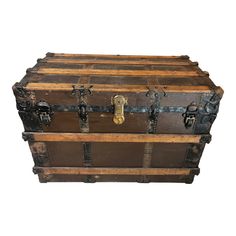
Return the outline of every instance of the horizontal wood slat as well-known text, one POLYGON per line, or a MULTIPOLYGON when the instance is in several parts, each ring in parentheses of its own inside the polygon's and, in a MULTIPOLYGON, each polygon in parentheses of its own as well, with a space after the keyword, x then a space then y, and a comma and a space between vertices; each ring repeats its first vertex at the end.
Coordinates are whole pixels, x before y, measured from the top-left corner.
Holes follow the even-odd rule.
POLYGON ((67 57, 72 58, 77 57, 86 58, 90 57, 91 58, 95 57, 96 59, 103 58, 118 59, 116 58, 125 59, 189 59, 189 57, 184 55, 180 56, 161 56, 143 55, 120 55, 102 54, 79 54, 61 53, 49 53, 48 52, 47 57, 67 57))
POLYGON ((33 73, 40 74, 44 74, 65 75, 72 75, 70 76, 77 75, 105 75, 126 76, 170 76, 179 77, 198 76, 205 76, 205 74, 199 71, 194 70, 192 71, 181 71, 161 70, 121 70, 113 69, 115 70, 97 69, 74 69, 54 68, 39 68, 35 70, 30 71, 33 73))
MULTIPOLYGON (((104 84, 77 84, 78 87, 84 85, 85 87, 88 86, 92 85, 91 91, 103 92, 147 92, 148 90, 148 86, 146 85, 126 85, 104 84)), ((193 93, 207 93, 211 92, 211 88, 208 86, 184 86, 166 85, 158 86, 152 85, 152 88, 157 90, 158 91, 172 92, 193 93)), ((33 83, 33 82, 27 84, 26 89, 33 90, 43 90, 68 91, 72 91, 72 86, 76 84, 66 83, 33 83)))
POLYGON ((141 134, 119 133, 50 133, 28 132, 24 132, 22 137, 26 140, 36 141, 55 142, 118 142, 131 142, 144 143, 148 142, 163 143, 197 143, 201 142, 202 135, 196 135, 174 134, 141 134))
POLYGON ((71 175, 183 175, 198 174, 199 172, 199 168, 101 168, 91 167, 87 168, 75 167, 34 167, 34 172, 37 173, 42 173, 46 175, 54 174, 71 175))
POLYGON ((91 60, 85 59, 74 59, 56 58, 47 58, 41 62, 44 62, 56 64, 61 64, 59 63, 66 64, 103 64, 122 65, 159 65, 186 66, 191 66, 196 65, 198 64, 188 61, 162 61, 142 60, 105 60, 89 59, 91 60))

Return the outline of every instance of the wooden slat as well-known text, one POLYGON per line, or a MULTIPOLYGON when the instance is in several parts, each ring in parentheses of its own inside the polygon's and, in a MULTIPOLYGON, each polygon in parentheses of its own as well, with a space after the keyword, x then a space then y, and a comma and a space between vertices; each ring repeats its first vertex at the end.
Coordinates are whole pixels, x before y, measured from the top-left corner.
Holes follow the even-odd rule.
MULTIPOLYGON (((92 91, 101 92, 133 92, 137 93, 142 92, 147 92, 148 90, 148 86, 146 85, 125 85, 105 84, 91 84, 92 86, 92 91)), ((211 88, 208 86, 185 86, 165 85, 157 86, 153 85, 154 86, 151 86, 159 91, 171 92, 192 93, 207 93, 211 92, 211 88)), ((66 83, 28 83, 26 87, 26 89, 31 90, 41 90, 60 91, 72 91, 72 86, 76 84, 66 83)), ((78 84, 78 87, 84 85, 85 87, 90 85, 88 84, 78 84)))
POLYGON ((48 63, 57 64, 71 64, 75 65, 80 64, 103 64, 122 65, 160 65, 181 66, 191 66, 195 64, 189 61, 164 61, 138 60, 102 60, 92 59, 88 60, 82 59, 76 59, 60 58, 56 58, 52 57, 54 58, 46 58, 44 61, 48 63))
POLYGON ((188 59, 188 57, 186 56, 162 56, 144 55, 119 55, 101 54, 78 54, 60 53, 49 53, 48 52, 47 57, 69 57, 73 58, 75 57, 79 57, 83 58, 83 57, 87 58, 88 57, 103 58, 118 59, 116 58, 125 59, 188 59))
POLYGON ((42 173, 46 175, 54 174, 73 175, 189 175, 193 173, 194 173, 198 174, 199 170, 199 168, 97 168, 91 167, 87 168, 77 167, 34 167, 34 172, 37 173, 42 173))
POLYGON ((105 75, 126 76, 172 76, 176 77, 181 76, 181 77, 196 76, 205 76, 205 74, 201 72, 196 70, 192 71, 181 71, 161 70, 119 70, 113 69, 115 70, 91 69, 73 69, 53 68, 39 68, 36 70, 32 70, 32 73, 40 74, 44 74, 65 75, 69 75, 73 76, 80 75, 105 75))
POLYGON ((161 143, 200 143, 202 135, 196 135, 174 134, 139 134, 117 133, 51 133, 29 132, 23 132, 23 136, 26 140, 29 139, 34 141, 51 142, 114 142, 118 143, 123 142, 131 142, 144 143, 148 142, 161 143))

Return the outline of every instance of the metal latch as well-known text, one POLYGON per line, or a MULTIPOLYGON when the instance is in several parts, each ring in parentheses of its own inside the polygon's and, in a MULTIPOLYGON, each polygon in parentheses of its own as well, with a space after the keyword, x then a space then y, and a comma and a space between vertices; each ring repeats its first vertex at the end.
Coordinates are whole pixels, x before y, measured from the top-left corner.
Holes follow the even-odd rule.
POLYGON ((80 119, 84 122, 86 122, 88 118, 87 106, 86 103, 82 103, 77 107, 79 108, 79 112, 78 112, 80 119))
POLYGON ((111 100, 111 104, 114 105, 114 111, 113 122, 118 125, 122 124, 122 122, 123 124, 125 120, 124 113, 124 105, 127 105, 128 103, 128 99, 121 95, 115 95, 111 100))
POLYGON ((197 106, 194 102, 192 103, 188 106, 187 105, 186 111, 183 115, 184 119, 184 124, 187 129, 192 127, 194 125, 196 118, 196 114, 197 116, 198 108, 197 106))
POLYGON ((41 123, 47 125, 49 125, 51 121, 51 117, 53 113, 51 110, 51 108, 48 103, 44 101, 41 101, 36 104, 36 113, 37 113, 41 123))

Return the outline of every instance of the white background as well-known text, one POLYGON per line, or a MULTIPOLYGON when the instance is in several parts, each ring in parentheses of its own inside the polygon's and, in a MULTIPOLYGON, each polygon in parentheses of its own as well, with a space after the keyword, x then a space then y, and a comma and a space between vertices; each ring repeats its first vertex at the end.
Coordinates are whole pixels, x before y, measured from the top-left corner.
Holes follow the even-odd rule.
POLYGON ((235 223, 236 201, 235 186, 236 165, 235 147, 235 79, 235 68, 236 38, 235 34, 236 14, 235 1, 180 0, 176 1, 127 1, 69 1, 25 1, 0 0, 0 55, 1 87, 0 124, 1 128, 0 177, 0 235, 58 235, 104 235, 182 235, 236 235, 235 223), (36 63, 36 59, 45 55, 48 51, 53 52, 82 53, 173 55, 189 54, 193 61, 199 61, 201 68, 208 71, 215 84, 222 86, 225 91, 221 104, 220 111, 212 129, 213 140, 206 148, 200 165, 201 173, 192 185, 178 184, 99 183, 95 184, 67 183, 39 184, 37 177, 31 171, 33 163, 28 146, 21 138, 23 127, 17 113, 11 86, 24 76, 26 68, 31 67, 36 63))

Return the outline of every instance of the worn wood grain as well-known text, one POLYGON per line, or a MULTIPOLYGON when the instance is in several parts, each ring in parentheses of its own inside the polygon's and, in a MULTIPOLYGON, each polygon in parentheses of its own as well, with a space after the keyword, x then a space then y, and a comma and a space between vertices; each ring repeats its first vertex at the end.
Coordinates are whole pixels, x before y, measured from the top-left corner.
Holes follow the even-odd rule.
POLYGON ((173 76, 177 77, 192 76, 205 76, 205 73, 196 70, 190 71, 186 71, 156 70, 121 70, 113 69, 115 70, 91 69, 74 69, 54 68, 39 68, 34 70, 30 72, 37 74, 44 74, 65 75, 105 75, 126 76, 173 76))
POLYGON ((72 58, 79 57, 84 58, 82 57, 89 58, 87 57, 94 58, 92 57, 99 58, 106 58, 115 59, 119 58, 124 59, 190 59, 186 56, 163 56, 145 55, 119 55, 101 54, 79 54, 61 53, 49 53, 48 52, 47 57, 67 57, 72 58))
MULTIPOLYGON (((143 92, 147 92, 148 90, 148 85, 119 85, 117 86, 113 84, 77 84, 78 88, 80 86, 88 86, 92 85, 91 91, 104 92, 132 92, 136 93, 143 92)), ((152 85, 152 88, 157 90, 158 91, 172 92, 193 93, 209 93, 213 90, 208 86, 186 86, 166 85, 152 85)), ((71 91, 74 84, 68 83, 36 83, 32 82, 27 84, 26 89, 31 90, 36 90, 67 91, 71 91)))
POLYGON ((201 135, 167 134, 139 134, 117 133, 50 133, 28 132, 24 132, 24 136, 32 136, 34 141, 57 142, 133 142, 144 143, 148 142, 165 143, 200 143, 201 135))
POLYGON ((53 174, 74 175, 188 175, 194 170, 198 171, 198 168, 101 168, 91 167, 87 168, 75 167, 34 167, 35 171, 41 172, 44 174, 49 175, 53 174))
POLYGON ((66 64, 103 64, 122 65, 161 65, 187 66, 191 66, 197 64, 189 61, 162 61, 142 60, 107 60, 89 59, 91 60, 85 59, 76 59, 60 58, 56 58, 52 57, 54 58, 47 58, 41 62, 43 62, 55 64, 61 64, 59 63, 66 64))

